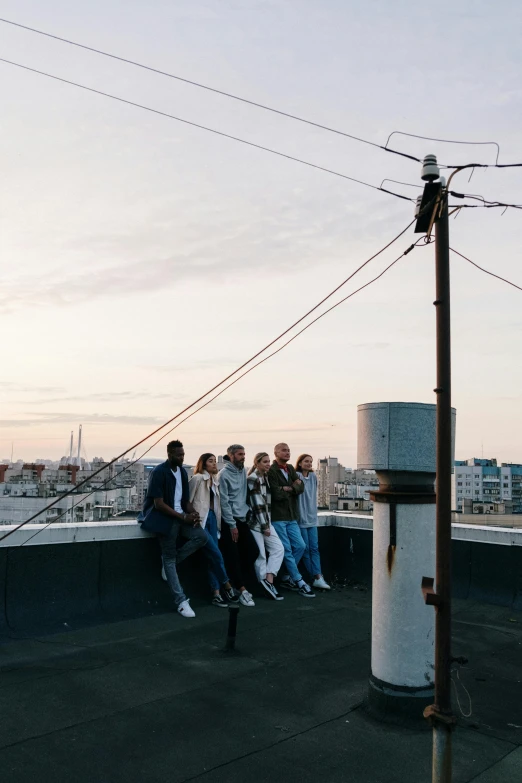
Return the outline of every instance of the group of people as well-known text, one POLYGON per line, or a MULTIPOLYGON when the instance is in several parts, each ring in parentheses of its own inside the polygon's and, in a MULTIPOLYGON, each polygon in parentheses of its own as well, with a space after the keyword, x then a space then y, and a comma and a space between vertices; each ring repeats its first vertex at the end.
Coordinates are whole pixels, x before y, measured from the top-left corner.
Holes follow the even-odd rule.
POLYGON ((177 565, 199 549, 206 557, 213 604, 220 607, 239 601, 243 606, 254 607, 255 603, 245 584, 244 570, 252 561, 258 582, 271 600, 284 600, 274 582, 283 564, 285 572, 279 580, 279 587, 294 591, 304 598, 315 598, 314 589, 330 590, 322 574, 318 544, 317 517, 317 482, 311 455, 301 454, 294 467, 290 463, 290 449, 286 443, 275 445, 273 462, 267 452, 257 453, 248 474, 245 468, 245 448, 238 444, 230 445, 227 451, 225 468, 218 472, 215 454, 202 453, 190 481, 183 465, 185 453, 182 442, 175 440, 167 445, 167 460, 152 471, 144 504, 139 520, 143 528, 157 535, 162 553, 163 572, 180 615, 187 618, 196 616, 179 581, 177 565), (299 567, 302 562, 313 585, 304 579, 299 567), (186 540, 181 546, 180 537, 186 540))

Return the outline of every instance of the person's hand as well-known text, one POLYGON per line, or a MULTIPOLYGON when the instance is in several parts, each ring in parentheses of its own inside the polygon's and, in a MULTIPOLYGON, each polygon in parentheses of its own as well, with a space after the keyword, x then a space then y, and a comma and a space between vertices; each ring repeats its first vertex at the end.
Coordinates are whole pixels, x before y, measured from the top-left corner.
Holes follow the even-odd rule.
POLYGON ((239 535, 237 527, 233 527, 235 528, 231 528, 231 533, 232 541, 236 543, 238 542, 239 535))
POLYGON ((186 514, 185 515, 184 521, 191 524, 195 527, 200 523, 200 518, 198 513, 197 512, 194 512, 186 514))
POLYGON ((270 528, 265 528, 267 529, 263 530, 263 534, 268 537, 269 537, 271 533, 270 528))
POLYGON ((292 492, 293 487, 285 486, 281 489, 286 492, 292 492))
POLYGON ((302 483, 303 482, 299 479, 297 479, 297 480, 293 482, 293 486, 300 486, 302 483))

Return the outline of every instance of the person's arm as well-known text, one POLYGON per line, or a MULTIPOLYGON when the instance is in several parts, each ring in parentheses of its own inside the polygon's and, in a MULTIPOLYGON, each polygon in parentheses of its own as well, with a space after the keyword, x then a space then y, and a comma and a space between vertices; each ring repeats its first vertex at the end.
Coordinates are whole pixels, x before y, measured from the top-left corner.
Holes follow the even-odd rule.
POLYGON ((219 483, 219 491, 221 511, 222 521, 229 525, 232 530, 236 528, 236 523, 233 517, 230 501, 229 492, 230 489, 228 480, 225 475, 221 475, 219 483))
POLYGON ((192 477, 189 481, 189 498, 186 503, 187 509, 187 513, 192 516, 196 515, 199 521, 200 518, 198 512, 195 510, 193 500, 201 480, 199 472, 197 475, 192 477))
POLYGON ((192 514, 178 513, 169 505, 164 500, 164 490, 166 478, 159 472, 155 474, 154 470, 149 481, 148 495, 153 497, 154 507, 158 512, 177 521, 187 524, 194 524, 197 518, 192 514))
POLYGON ((201 474, 196 474, 191 477, 189 481, 189 502, 192 504, 196 493, 199 486, 201 474))
POLYGON ((288 492, 292 492, 293 488, 282 484, 282 477, 278 468, 271 467, 268 474, 268 479, 273 500, 280 501, 287 498, 288 492))
POLYGON ((167 504, 165 502, 162 497, 154 498, 154 506, 156 510, 165 515, 183 523, 190 524, 194 524, 197 520, 197 515, 193 513, 181 513, 177 512, 167 504))
POLYGON ((266 505, 264 498, 258 487, 257 482, 249 482, 249 504, 254 516, 255 522, 260 523, 261 532, 263 532, 271 525, 268 517, 266 505))
POLYGON ((304 482, 300 479, 293 467, 289 472, 289 476, 292 484, 292 488, 295 494, 298 495, 302 494, 304 491, 304 482))

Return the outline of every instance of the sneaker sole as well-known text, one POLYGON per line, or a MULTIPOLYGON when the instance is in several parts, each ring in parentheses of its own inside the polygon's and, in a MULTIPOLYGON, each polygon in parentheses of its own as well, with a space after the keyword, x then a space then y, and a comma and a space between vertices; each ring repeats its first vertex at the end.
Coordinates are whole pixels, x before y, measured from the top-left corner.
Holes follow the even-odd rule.
POLYGON ((228 604, 224 602, 225 603, 221 603, 212 601, 211 604, 211 605, 216 606, 222 608, 228 608, 228 604))
POLYGON ((308 598, 314 598, 316 597, 315 594, 308 594, 300 592, 299 594, 301 597, 308 598))
POLYGON ((262 580, 260 583, 261 585, 265 590, 269 597, 273 600, 278 600, 277 598, 272 592, 266 585, 262 580))

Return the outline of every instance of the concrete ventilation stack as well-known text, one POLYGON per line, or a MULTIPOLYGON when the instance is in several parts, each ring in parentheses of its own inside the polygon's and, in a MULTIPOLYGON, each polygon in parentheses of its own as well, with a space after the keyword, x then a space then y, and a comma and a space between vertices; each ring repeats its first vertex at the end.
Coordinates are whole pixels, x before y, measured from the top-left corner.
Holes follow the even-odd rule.
MULTIPOLYGON (((376 717, 398 720, 423 719, 423 709, 433 701, 434 668, 434 612, 427 610, 421 590, 422 576, 435 573, 435 439, 436 405, 417 403, 371 403, 358 406, 358 469, 375 469, 380 488, 370 494, 374 504, 373 543, 372 648, 369 690, 369 708, 376 717)), ((453 445, 455 428, 455 410, 452 409, 453 445)))

